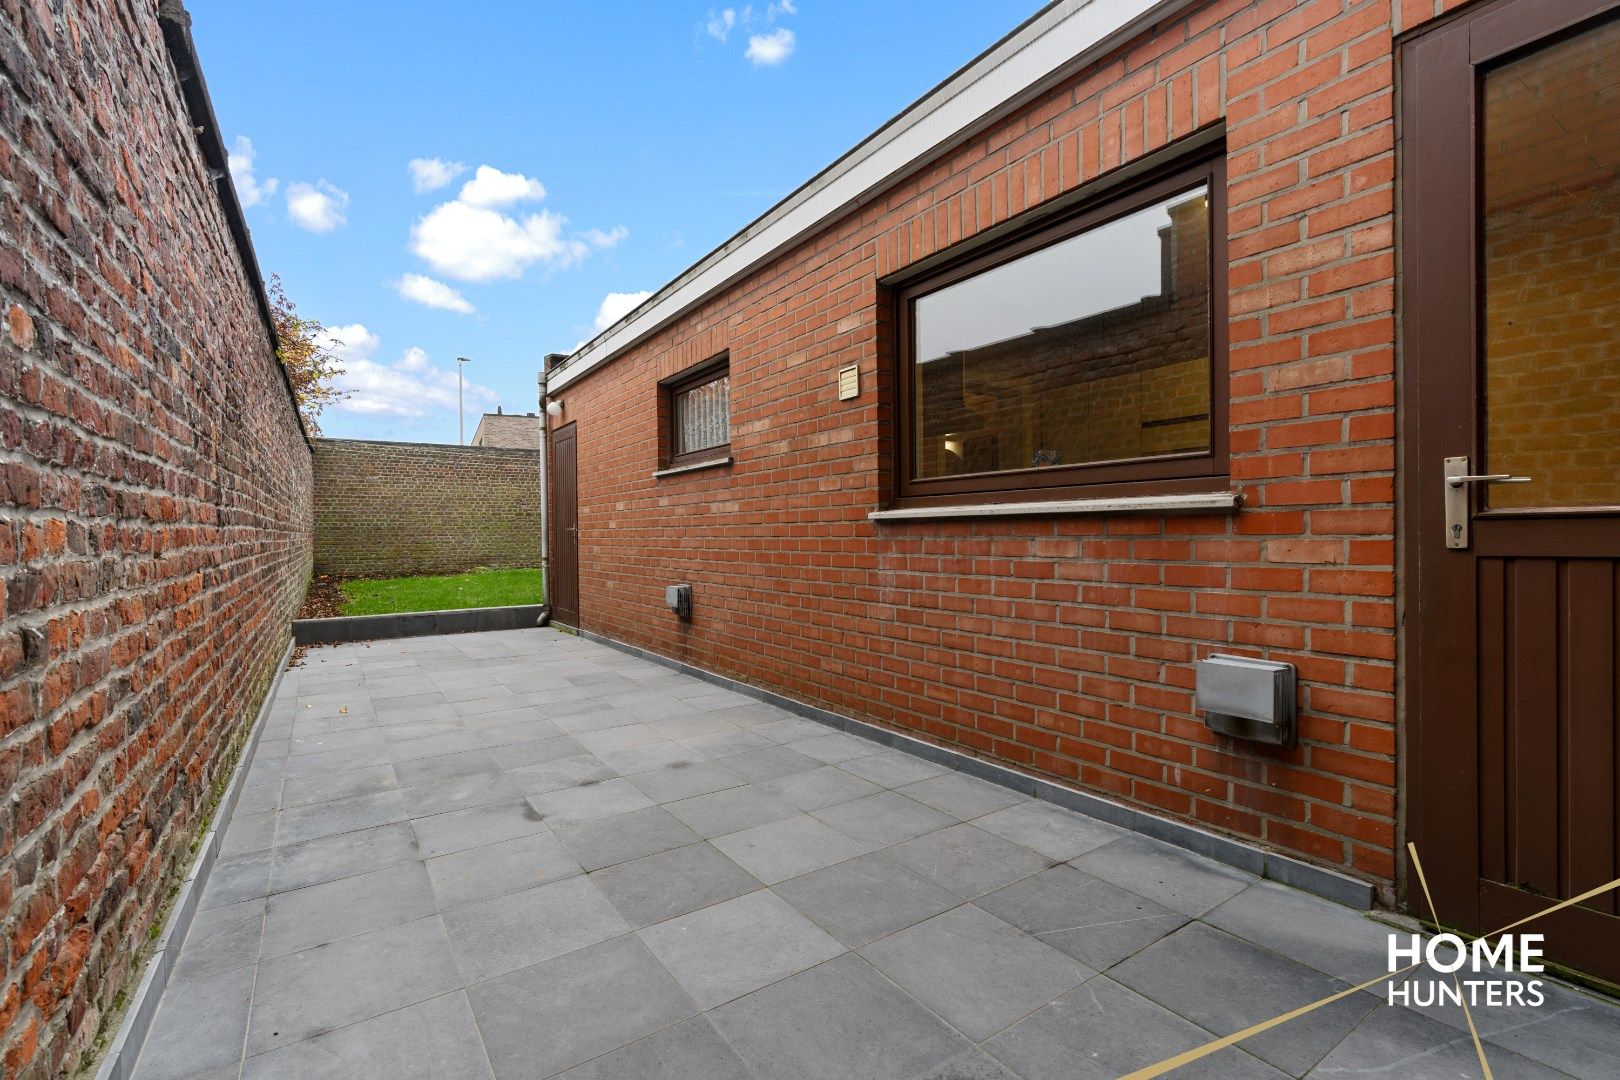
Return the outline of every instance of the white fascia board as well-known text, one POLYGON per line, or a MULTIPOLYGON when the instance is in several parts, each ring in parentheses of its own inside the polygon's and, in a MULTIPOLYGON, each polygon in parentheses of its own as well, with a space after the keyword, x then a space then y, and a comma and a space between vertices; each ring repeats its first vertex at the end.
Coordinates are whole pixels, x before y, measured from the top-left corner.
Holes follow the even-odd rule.
POLYGON ((824 171, 575 352, 549 376, 549 391, 556 393, 770 259, 837 219, 874 191, 887 186, 1017 97, 1037 87, 1077 58, 1155 10, 1181 7, 1175 0, 1059 0, 956 75, 935 89, 824 171))

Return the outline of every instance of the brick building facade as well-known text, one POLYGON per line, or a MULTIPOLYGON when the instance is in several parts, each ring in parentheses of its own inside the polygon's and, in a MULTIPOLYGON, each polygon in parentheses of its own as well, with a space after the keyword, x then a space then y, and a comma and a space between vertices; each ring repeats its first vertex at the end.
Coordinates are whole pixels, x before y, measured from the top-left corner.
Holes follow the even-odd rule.
MULTIPOLYGON (((1408 43, 1426 37, 1523 43, 1601 15, 1604 4, 1559 3, 1536 22, 1527 5, 1404 0, 1199 0, 1195 2, 1054 4, 593 341, 551 366, 552 433, 576 447, 580 627, 975 755, 1359 876, 1394 903, 1413 800, 1398 757, 1411 728, 1401 691, 1402 617, 1420 606, 1398 574, 1398 67, 1408 43), (992 426, 954 362, 917 355, 918 388, 907 385, 909 289, 942 267, 967 266, 1066 215, 1104 215, 1122 191, 1213 153, 1215 337, 1210 349, 1169 347, 1095 411, 1152 435, 1208 449, 1205 472, 1161 470, 1166 479, 1057 492, 1071 502, 1039 512, 995 505, 991 496, 908 498, 907 479, 972 453, 973 425, 992 426), (1279 748, 1213 734, 1194 705, 1194 661, 1220 651, 1292 663, 1300 675, 1298 746, 1279 748), (711 468, 664 470, 672 380, 715 357, 729 366, 730 444, 711 468), (664 607, 663 585, 690 582, 694 617, 683 623, 664 607), (1211 369, 1206 442, 1198 402, 1173 399, 1211 369), (933 396, 969 404, 931 430, 926 403, 933 396), (924 401, 924 418, 906 427, 911 394, 924 401), (846 397, 841 371, 858 369, 859 393, 846 397), (1020 83, 1006 73, 1021 63, 1039 69, 1020 83)), ((1527 192, 1535 230, 1560 214, 1571 265, 1567 283, 1539 288, 1537 322, 1497 320, 1495 334, 1529 333, 1546 347, 1493 375, 1508 386, 1555 353, 1579 369, 1560 405, 1527 422, 1542 429, 1562 410, 1578 410, 1596 457, 1581 475, 1608 492, 1620 404, 1602 405, 1614 379, 1545 336, 1547 320, 1592 309, 1575 275, 1593 273, 1614 206, 1549 208, 1527 192)), ((1013 465, 982 455, 959 473, 1068 462, 1048 445, 1018 444, 1013 465)), ((1599 834, 1591 861, 1539 895, 1572 895, 1575 877, 1608 880, 1615 858, 1599 834)), ((1065 326, 1042 326, 1017 350, 1074 356, 1065 326)), ((1580 552, 1599 576, 1620 546, 1612 522, 1580 552)), ((1599 761, 1613 744, 1613 705, 1589 711, 1599 761)), ((1533 466, 1550 470, 1568 456, 1524 431, 1533 466)), ((1614 783, 1598 776, 1584 797, 1612 820, 1614 783)), ((1507 262, 1518 231, 1492 232, 1491 267, 1507 262)), ((1068 407, 1050 386, 1031 396, 1036 414, 1068 407)), ((1458 897, 1482 875, 1462 867, 1458 897)), ((1093 453, 1070 431, 1067 453, 1093 453)))
POLYGON ((138 973, 135 965, 270 682, 311 567, 310 455, 269 331, 257 269, 240 219, 179 6, 147 0, 71 4, 0 3, 0 308, 6 324, 0 338, 0 614, 0 900, 9 916, 0 957, 0 1075, 27 1080, 64 1074, 83 1062, 100 1026, 138 973))
POLYGON ((460 572, 476 568, 523 568, 539 565, 539 450, 321 438, 314 440, 315 573, 348 576, 385 576, 460 572))

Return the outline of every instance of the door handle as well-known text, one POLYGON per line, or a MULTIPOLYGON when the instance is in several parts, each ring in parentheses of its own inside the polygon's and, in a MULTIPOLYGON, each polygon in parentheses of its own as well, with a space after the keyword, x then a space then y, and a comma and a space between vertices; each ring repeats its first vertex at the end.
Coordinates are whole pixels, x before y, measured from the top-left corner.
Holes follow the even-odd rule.
POLYGON ((1469 506, 1468 485, 1488 483, 1524 483, 1532 481, 1532 477, 1507 474, 1470 474, 1468 456, 1457 456, 1444 459, 1445 546, 1452 550, 1463 550, 1469 546, 1469 506))

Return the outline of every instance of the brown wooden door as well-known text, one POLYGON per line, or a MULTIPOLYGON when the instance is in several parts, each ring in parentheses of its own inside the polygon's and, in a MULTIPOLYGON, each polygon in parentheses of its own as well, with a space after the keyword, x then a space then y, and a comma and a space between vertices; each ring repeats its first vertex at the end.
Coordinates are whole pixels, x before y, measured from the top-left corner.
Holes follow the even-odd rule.
POLYGON ((576 426, 572 422, 555 432, 552 438, 553 474, 552 500, 553 552, 549 584, 553 617, 557 622, 577 628, 579 624, 577 453, 576 426))
MULTIPOLYGON (((1620 876, 1620 747, 1616 720, 1620 683, 1620 173, 1620 0, 1499 0, 1405 43, 1402 50, 1404 509, 1408 644, 1406 679, 1408 823, 1444 923, 1484 933, 1620 876), (1530 476, 1529 482, 1448 481, 1452 474, 1530 476)), ((1546 932, 1550 959, 1620 982, 1620 898, 1611 892, 1523 929, 1546 932)), ((1407 904, 1427 916, 1420 890, 1409 873, 1407 904)))

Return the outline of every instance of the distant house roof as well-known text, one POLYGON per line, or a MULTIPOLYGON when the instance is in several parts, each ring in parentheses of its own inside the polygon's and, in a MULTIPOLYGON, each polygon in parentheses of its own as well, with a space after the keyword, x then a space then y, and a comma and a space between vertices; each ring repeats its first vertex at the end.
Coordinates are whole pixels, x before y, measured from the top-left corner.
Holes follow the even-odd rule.
POLYGON ((538 450, 540 437, 540 425, 537 413, 508 414, 499 411, 482 415, 470 445, 485 447, 538 450))

